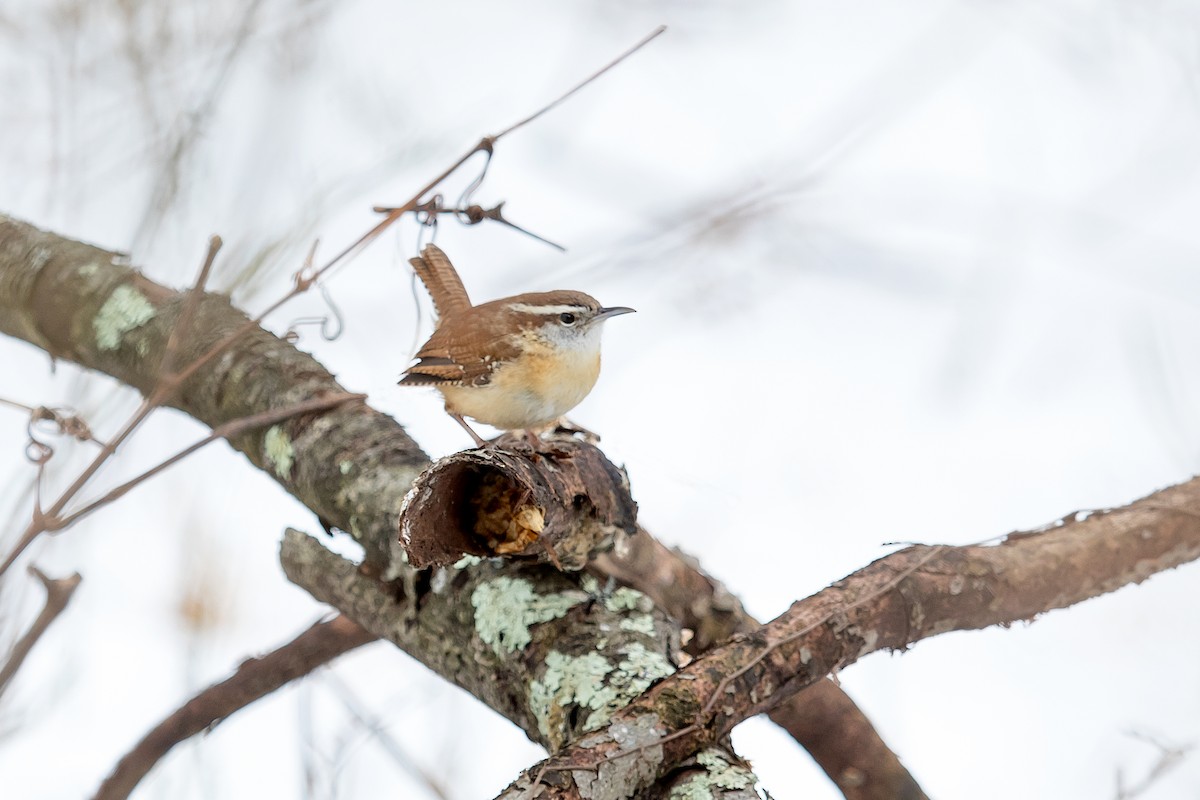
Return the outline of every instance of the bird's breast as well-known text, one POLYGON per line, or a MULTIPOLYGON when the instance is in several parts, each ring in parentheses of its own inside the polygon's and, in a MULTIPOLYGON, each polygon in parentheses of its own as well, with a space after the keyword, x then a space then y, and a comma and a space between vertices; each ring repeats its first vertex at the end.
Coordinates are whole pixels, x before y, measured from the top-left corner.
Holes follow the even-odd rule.
POLYGON ((488 383, 479 387, 464 386, 443 388, 447 409, 504 430, 515 430, 535 428, 550 424, 579 404, 595 385, 600 369, 600 348, 555 348, 533 339, 524 343, 520 356, 496 366, 488 383))

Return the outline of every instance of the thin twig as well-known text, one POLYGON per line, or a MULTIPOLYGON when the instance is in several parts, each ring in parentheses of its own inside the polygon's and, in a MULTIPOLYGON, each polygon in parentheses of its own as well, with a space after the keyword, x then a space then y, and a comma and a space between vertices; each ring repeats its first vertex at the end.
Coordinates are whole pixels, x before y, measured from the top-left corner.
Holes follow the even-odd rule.
POLYGON ((603 67, 537 112, 507 128, 491 138, 495 141, 537 119, 560 104, 635 53, 667 30, 666 25, 660 25, 636 44, 603 67))
MULTIPOLYGON (((154 189, 150 194, 151 199, 144 212, 135 233, 134 242, 141 242, 152 236, 163 215, 174 201, 182 182, 180 169, 187 151, 200 137, 205 124, 209 122, 238 60, 245 51, 245 47, 254 31, 254 21, 263 0, 254 0, 246 5, 237 29, 227 40, 231 42, 221 61, 211 73, 214 77, 199 102, 180 117, 186 121, 186 126, 175 138, 168 151, 164 150, 154 189)), ((144 83, 145 76, 157 71, 149 64, 142 62, 139 51, 134 51, 139 86, 147 96, 145 104, 150 105, 149 89, 144 83)), ((131 31, 136 30, 135 20, 127 20, 127 28, 131 31)))
POLYGON ((47 593, 46 600, 42 610, 28 630, 14 645, 0 672, 0 696, 6 690, 11 680, 17 673, 33 648, 50 626, 63 612, 81 581, 81 576, 77 573, 62 579, 51 579, 34 566, 29 566, 29 572, 41 582, 47 593))
MULTIPOLYGON (((188 293, 165 346, 159 370, 160 386, 170 384, 173 389, 179 381, 170 379, 175 366, 174 361, 185 332, 189 331, 194 316, 204 292, 216 258, 223 244, 222 239, 215 235, 210 238, 208 250, 199 272, 188 293)), ((156 386, 156 393, 162 390, 156 386)))
MULTIPOLYGON (((103 445, 100 451, 93 460, 58 498, 49 510, 43 510, 40 502, 41 470, 38 477, 38 498, 31 520, 14 548, 0 565, 0 576, 4 575, 22 553, 40 534, 48 530, 47 522, 57 517, 66 505, 82 488, 114 453, 119 446, 144 420, 155 407, 145 398, 132 417, 123 426, 116 436, 103 445)), ((44 467, 44 462, 38 466, 44 467)))
POLYGON ((36 407, 26 405, 22 403, 5 398, 0 397, 0 405, 6 406, 29 413, 35 412, 36 407))
POLYGON ((233 420, 212 430, 210 434, 84 506, 64 517, 48 521, 49 530, 57 530, 67 527, 97 509, 115 501, 140 484, 214 441, 238 435, 249 430, 274 424, 302 414, 323 411, 349 402, 366 400, 366 394, 344 393, 326 397, 316 398, 289 406, 233 420))
POLYGON ((12 408, 28 414, 28 436, 31 441, 37 441, 33 434, 35 426, 42 422, 53 422, 58 434, 70 436, 80 441, 96 441, 87 423, 72 409, 60 407, 54 408, 43 406, 31 406, 0 396, 0 405, 12 408))
MULTIPOLYGON (((452 215, 464 225, 475 225, 490 219, 514 230, 544 243, 564 253, 567 248, 516 224, 503 215, 504 200, 489 208, 485 208, 478 204, 472 204, 449 207, 442 205, 440 194, 435 196, 422 204, 415 211, 422 216, 423 224, 429 226, 436 225, 436 215, 452 215)), ((374 207, 376 212, 384 213, 390 209, 383 207, 374 207)))
MULTIPOLYGON (((138 407, 113 438, 102 444, 100 451, 63 492, 48 510, 43 511, 39 502, 35 507, 31 520, 14 548, 0 565, 0 576, 4 575, 21 554, 40 535, 50 529, 49 523, 58 518, 66 506, 115 453, 119 446, 133 434, 155 409, 165 402, 185 379, 180 375, 167 375, 160 369, 154 390, 142 400, 138 407)), ((181 336, 180 323, 189 323, 201 296, 217 252, 221 245, 220 237, 211 237, 209 247, 196 280, 167 343, 162 364, 169 367, 174 358, 174 351, 181 336)))
POLYGON ((300 414, 318 412, 348 402, 364 400, 367 395, 348 393, 343 393, 309 400, 287 407, 268 411, 230 421, 212 430, 210 434, 141 474, 117 487, 80 509, 62 518, 63 509, 58 502, 48 512, 35 508, 34 520, 0 567, 1 576, 41 533, 61 530, 101 507, 118 499, 141 483, 206 445, 218 439, 230 437, 251 429, 272 424, 300 414))
POLYGON ((1180 765, 1189 752, 1194 749, 1194 745, 1184 745, 1176 747, 1169 746, 1153 737, 1136 731, 1129 733, 1130 736, 1154 746, 1159 752, 1159 757, 1143 779, 1130 787, 1125 787, 1123 773, 1118 768, 1117 775, 1117 789, 1116 800, 1133 800, 1152 788, 1161 778, 1180 765))

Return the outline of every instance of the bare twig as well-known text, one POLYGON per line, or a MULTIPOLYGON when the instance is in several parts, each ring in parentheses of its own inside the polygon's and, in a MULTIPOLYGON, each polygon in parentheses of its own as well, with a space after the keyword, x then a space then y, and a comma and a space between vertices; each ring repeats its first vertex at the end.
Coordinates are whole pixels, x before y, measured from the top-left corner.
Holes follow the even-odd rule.
POLYGON ((5 398, 0 397, 0 405, 6 406, 29 413, 35 412, 36 407, 27 405, 22 403, 5 398))
POLYGON ((187 295, 178 317, 165 346, 159 370, 161 388, 155 390, 155 394, 172 392, 178 385, 181 380, 173 378, 172 373, 175 367, 175 361, 184 333, 190 331, 192 320, 205 291, 216 258, 223 244, 219 236, 213 235, 210 239, 208 249, 200 270, 187 295))
POLYGON ((1125 786, 1124 775, 1119 768, 1116 776, 1117 786, 1116 800, 1133 800, 1142 795, 1167 773, 1179 766, 1190 751, 1194 749, 1194 745, 1170 746, 1147 734, 1132 732, 1129 735, 1154 747, 1159 751, 1159 757, 1143 779, 1131 786, 1125 786))
MULTIPOLYGON (((461 203, 455 207, 443 206, 441 194, 436 195, 421 203, 413 210, 422 224, 428 227, 436 226, 436 217, 440 215, 452 215, 464 225, 476 225, 489 220, 497 222, 509 228, 546 244, 560 251, 566 251, 565 247, 516 224, 503 215, 504 200, 489 208, 485 208, 477 203, 465 204, 461 203)), ((385 213, 393 209, 377 205, 374 210, 379 213, 385 213)))
POLYGON ((82 442, 91 441, 103 446, 105 443, 95 438, 88 423, 72 409, 61 407, 31 406, 5 398, 0 397, 0 405, 26 412, 29 417, 27 425, 27 458, 36 463, 43 463, 53 456, 54 450, 36 435, 47 428, 41 423, 50 423, 49 433, 53 435, 65 435, 82 442))
POLYGON ((215 428, 210 434, 156 465, 68 515, 62 516, 64 502, 60 500, 48 512, 35 508, 34 519, 0 567, 1 576, 41 533, 61 530, 96 510, 118 499, 140 484, 215 440, 234 436, 251 429, 273 424, 301 414, 323 411, 346 403, 364 400, 366 396, 361 394, 342 393, 313 399, 282 408, 268 411, 231 421, 215 428))
POLYGON ((230 421, 212 430, 210 434, 91 502, 66 516, 48 521, 49 530, 57 530, 67 527, 83 517, 123 496, 135 487, 210 443, 219 439, 232 437, 253 429, 271 425, 302 414, 324 411, 346 403, 366 400, 365 394, 344 393, 325 397, 316 398, 286 407, 230 421))
POLYGON ((554 108, 622 62, 666 31, 666 25, 660 25, 636 44, 556 99, 535 113, 505 129, 491 138, 495 141, 537 119, 554 108))
POLYGON ((142 400, 138 407, 113 438, 101 446, 101 450, 61 494, 48 510, 43 511, 40 502, 41 470, 38 476, 39 498, 29 523, 14 548, 0 565, 0 576, 4 575, 25 549, 43 533, 54 528, 53 524, 66 506, 152 413, 172 396, 185 379, 182 375, 167 374, 173 363, 180 339, 187 332, 182 330, 185 324, 190 325, 217 253, 221 246, 221 240, 215 236, 210 239, 209 249, 175 326, 168 340, 154 390, 142 400))
POLYGON ((377 638, 341 614, 330 620, 317 623, 289 643, 264 656, 244 661, 230 678, 206 688, 161 722, 121 759, 96 792, 94 800, 116 800, 127 797, 156 764, 177 744, 209 728, 241 709, 292 681, 304 676, 342 654, 377 638))
POLYGON ((81 581, 81 576, 77 573, 62 579, 51 579, 34 566, 29 566, 29 572, 41 582, 47 593, 45 604, 41 612, 27 631, 14 645, 0 671, 0 695, 2 695, 35 645, 64 610, 81 581))
MULTIPOLYGON (((180 116, 187 123, 162 154, 162 160, 149 201, 136 230, 134 241, 144 241, 150 236, 166 211, 175 199, 181 184, 181 168, 188 151, 201 136, 205 125, 210 121, 237 62, 244 53, 254 31, 254 21, 262 4, 261 0, 245 3, 239 24, 231 36, 222 37, 223 41, 229 41, 229 46, 213 73, 213 79, 198 102, 180 116)), ((155 74, 157 70, 153 64, 147 63, 139 45, 130 38, 127 51, 135 63, 134 74, 138 81, 149 121, 154 127, 158 125, 146 76, 155 74)), ((125 27, 129 38, 139 28, 135 20, 128 20, 125 27)))

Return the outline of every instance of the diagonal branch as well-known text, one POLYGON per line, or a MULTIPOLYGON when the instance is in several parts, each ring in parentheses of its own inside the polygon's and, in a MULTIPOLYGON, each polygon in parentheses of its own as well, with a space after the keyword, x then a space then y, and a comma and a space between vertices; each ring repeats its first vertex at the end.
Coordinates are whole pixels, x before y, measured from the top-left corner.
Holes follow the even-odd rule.
MULTIPOLYGON (((885 744, 859 706, 830 679, 817 681, 770 712, 770 718, 801 744, 849 800, 927 800, 927 796, 897 756, 885 744)), ((641 591, 692 633, 684 648, 692 656, 698 656, 738 634, 750 634, 761 626, 719 581, 702 572, 695 560, 661 544, 643 529, 620 549, 600 556, 591 566, 598 573, 641 591)))
POLYGON ((58 530, 67 527, 98 509, 119 499, 142 483, 157 475, 210 443, 256 429, 276 424, 296 416, 324 411, 346 403, 366 400, 366 395, 345 393, 340 393, 326 397, 319 397, 287 407, 274 409, 222 424, 211 430, 209 434, 164 460, 63 517, 51 520, 47 527, 48 530, 58 530))
POLYGON ((1200 557, 1200 479, 1193 479, 1119 509, 1071 516, 1041 531, 1011 534, 997 546, 914 546, 887 556, 805 600, 755 632, 716 649, 657 685, 612 717, 606 729, 586 737, 532 772, 554 773, 541 798, 590 798, 595 777, 642 789, 676 763, 719 739, 745 718, 774 709, 803 688, 879 649, 901 650, 922 639, 953 630, 971 630, 1023 620, 1106 593, 1200 557), (635 748, 623 745, 617 733, 633 725, 645 733, 635 748))
POLYGON ((265 656, 249 659, 241 664, 232 676, 203 690, 153 728, 116 766, 97 791, 94 800, 120 800, 127 797, 156 764, 177 744, 216 725, 230 715, 292 681, 302 677, 346 652, 372 641, 376 638, 347 618, 339 615, 329 620, 316 623, 293 640, 265 656))
POLYGON ((65 610, 82 579, 78 573, 62 579, 51 579, 35 567, 31 566, 29 570, 43 585, 47 594, 43 609, 30 627, 13 646, 6 660, 0 668, 0 696, 4 693, 12 679, 17 673, 33 648, 53 623, 65 610))

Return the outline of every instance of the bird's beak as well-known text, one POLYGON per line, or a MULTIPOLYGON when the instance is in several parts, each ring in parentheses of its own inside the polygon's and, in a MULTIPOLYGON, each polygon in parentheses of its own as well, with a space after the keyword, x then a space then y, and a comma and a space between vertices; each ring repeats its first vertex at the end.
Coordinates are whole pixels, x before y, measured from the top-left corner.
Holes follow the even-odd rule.
POLYGON ((601 308, 598 313, 592 320, 598 322, 612 317, 630 313, 635 313, 635 309, 627 307, 609 307, 605 308, 601 308))

